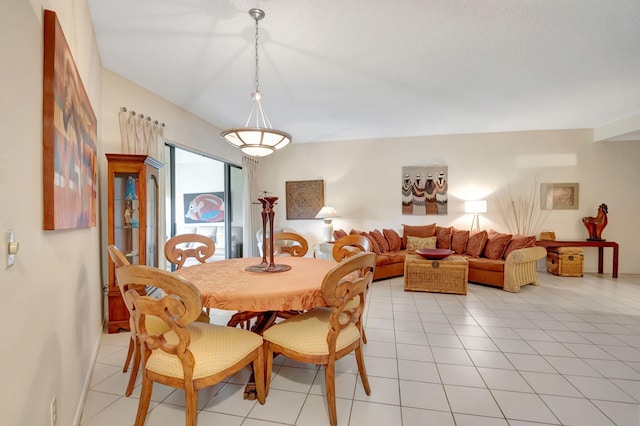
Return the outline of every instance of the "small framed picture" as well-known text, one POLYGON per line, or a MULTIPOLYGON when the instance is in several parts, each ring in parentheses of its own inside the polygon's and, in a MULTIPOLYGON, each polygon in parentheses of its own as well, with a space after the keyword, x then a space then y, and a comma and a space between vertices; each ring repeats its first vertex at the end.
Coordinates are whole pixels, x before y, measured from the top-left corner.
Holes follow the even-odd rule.
POLYGON ((542 210, 574 210, 579 208, 579 183, 541 183, 540 195, 541 197, 540 204, 542 210))

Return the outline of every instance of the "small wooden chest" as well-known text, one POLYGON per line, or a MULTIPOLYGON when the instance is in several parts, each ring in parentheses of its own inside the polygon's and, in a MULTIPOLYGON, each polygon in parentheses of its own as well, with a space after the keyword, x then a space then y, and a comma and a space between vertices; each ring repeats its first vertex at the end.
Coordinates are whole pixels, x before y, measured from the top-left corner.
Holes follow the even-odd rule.
POLYGON ((557 247, 555 248, 549 248, 547 252, 547 271, 555 275, 570 277, 583 277, 583 249, 578 247, 557 247))

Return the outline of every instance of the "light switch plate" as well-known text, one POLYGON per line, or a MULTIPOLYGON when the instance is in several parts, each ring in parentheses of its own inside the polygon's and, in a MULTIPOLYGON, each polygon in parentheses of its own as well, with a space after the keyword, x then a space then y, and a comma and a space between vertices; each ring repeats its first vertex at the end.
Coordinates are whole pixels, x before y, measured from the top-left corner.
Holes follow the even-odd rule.
POLYGON ((10 243, 14 242, 14 235, 12 230, 6 230, 5 233, 5 242, 4 246, 6 254, 6 265, 5 269, 7 269, 12 266, 14 265, 15 259, 15 254, 10 254, 9 251, 9 247, 10 243))

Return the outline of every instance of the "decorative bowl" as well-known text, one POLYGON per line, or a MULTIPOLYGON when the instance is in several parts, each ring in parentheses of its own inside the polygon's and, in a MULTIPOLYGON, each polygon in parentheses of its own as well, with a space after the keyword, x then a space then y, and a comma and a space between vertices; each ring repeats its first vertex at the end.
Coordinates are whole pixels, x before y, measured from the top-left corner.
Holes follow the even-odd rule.
POLYGON ((415 252, 424 258, 431 260, 442 259, 450 255, 456 253, 452 250, 448 249, 419 249, 415 251, 415 252))

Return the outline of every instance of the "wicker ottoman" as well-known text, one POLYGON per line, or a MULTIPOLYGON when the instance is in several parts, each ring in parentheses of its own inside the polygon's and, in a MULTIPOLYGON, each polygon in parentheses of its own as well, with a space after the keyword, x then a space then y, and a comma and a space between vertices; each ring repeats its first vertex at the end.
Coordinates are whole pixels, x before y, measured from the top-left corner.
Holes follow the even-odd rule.
POLYGON ((447 293, 467 295, 468 270, 468 263, 465 257, 454 255, 449 256, 441 260, 428 260, 416 254, 407 254, 405 258, 404 269, 404 290, 447 293))

